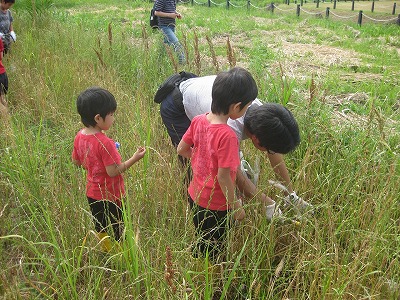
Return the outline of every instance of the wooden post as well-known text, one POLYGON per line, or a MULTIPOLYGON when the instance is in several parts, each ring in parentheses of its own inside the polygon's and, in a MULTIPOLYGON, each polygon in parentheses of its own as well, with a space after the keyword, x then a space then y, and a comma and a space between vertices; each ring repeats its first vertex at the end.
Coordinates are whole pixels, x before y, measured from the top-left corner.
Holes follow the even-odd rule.
POLYGON ((326 18, 329 18, 330 9, 328 6, 326 9, 326 18))
POLYGON ((359 11, 358 20, 358 25, 361 26, 362 22, 362 17, 363 11, 361 10, 359 11))
POLYGON ((296 14, 298 18, 300 15, 300 5, 297 5, 296 14))
POLYGON ((396 7, 396 3, 394 3, 393 6, 392 15, 395 15, 396 7))
POLYGON ((338 1, 334 0, 334 4, 333 9, 336 9, 336 2, 338 1))
POLYGON ((372 5, 371 12, 374 12, 375 1, 373 0, 372 5))
POLYGON ((354 8, 355 2, 356 1, 352 0, 352 9, 350 10, 354 11, 354 8))

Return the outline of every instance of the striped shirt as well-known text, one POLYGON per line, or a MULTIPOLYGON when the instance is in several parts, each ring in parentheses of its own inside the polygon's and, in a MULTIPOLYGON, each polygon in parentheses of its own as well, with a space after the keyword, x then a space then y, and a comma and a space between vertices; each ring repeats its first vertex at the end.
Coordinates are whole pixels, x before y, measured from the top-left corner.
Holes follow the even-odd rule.
MULTIPOLYGON (((176 12, 176 4, 175 0, 156 0, 154 8, 155 8, 155 11, 159 11, 167 13, 172 13, 176 12)), ((158 25, 161 26, 175 26, 175 18, 158 17, 158 25)))

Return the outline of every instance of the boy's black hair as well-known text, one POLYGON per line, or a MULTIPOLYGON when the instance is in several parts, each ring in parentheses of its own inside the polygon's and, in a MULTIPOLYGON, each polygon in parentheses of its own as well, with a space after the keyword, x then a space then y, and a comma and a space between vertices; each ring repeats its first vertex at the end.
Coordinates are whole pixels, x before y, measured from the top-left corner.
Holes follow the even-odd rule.
POLYGON ((211 111, 216 114, 221 114, 228 115, 230 105, 242 102, 241 103, 240 108, 244 108, 248 103, 253 101, 257 97, 258 89, 255 81, 249 71, 239 67, 234 67, 228 71, 219 73, 214 81, 212 89, 212 98, 211 111))
POLYGON ((78 112, 81 117, 81 121, 86 127, 95 126, 97 121, 93 120, 98 113, 104 120, 108 114, 115 112, 117 107, 117 103, 113 95, 109 91, 99 87, 91 87, 82 92, 78 97, 76 103, 78 112))
POLYGON ((5 4, 6 3, 15 3, 15 0, 3 0, 5 4))
POLYGON ((274 103, 267 103, 260 106, 252 105, 247 111, 244 118, 244 126, 250 133, 255 135, 259 141, 260 146, 277 153, 285 154, 295 149, 300 144, 300 138, 298 124, 291 112, 282 105, 274 103))

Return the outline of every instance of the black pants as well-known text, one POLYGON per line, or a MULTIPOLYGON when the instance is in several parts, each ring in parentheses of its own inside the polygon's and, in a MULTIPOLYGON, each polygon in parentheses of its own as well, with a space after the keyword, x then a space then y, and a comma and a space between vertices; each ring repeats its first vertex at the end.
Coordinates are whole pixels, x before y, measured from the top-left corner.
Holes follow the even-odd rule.
POLYGON ((189 195, 188 200, 193 213, 193 222, 196 230, 196 234, 198 239, 194 251, 199 251, 204 257, 208 251, 210 259, 214 260, 223 253, 226 247, 225 242, 227 232, 230 226, 228 215, 228 211, 216 211, 203 208, 196 204, 189 195))
POLYGON ((172 94, 170 94, 160 103, 160 113, 164 124, 167 129, 169 135, 174 146, 176 147, 179 143, 182 137, 189 127, 191 122, 187 116, 183 108, 177 106, 174 101, 172 94))
POLYGON ((119 242, 123 228, 123 221, 122 212, 121 208, 117 206, 114 202, 105 200, 97 200, 87 197, 93 218, 96 232, 106 232, 112 228, 115 240, 119 242))
MULTIPOLYGON (((160 113, 164 124, 171 139, 173 146, 177 147, 183 136, 189 127, 191 123, 184 110, 183 105, 181 107, 176 105, 176 104, 171 93, 160 103, 160 113)), ((192 176, 192 171, 190 167, 188 159, 178 156, 179 159, 182 165, 186 170, 185 185, 188 186, 191 180, 192 176)))
POLYGON ((6 72, 2 74, 0 74, 0 94, 7 94, 9 84, 8 83, 8 77, 6 72))

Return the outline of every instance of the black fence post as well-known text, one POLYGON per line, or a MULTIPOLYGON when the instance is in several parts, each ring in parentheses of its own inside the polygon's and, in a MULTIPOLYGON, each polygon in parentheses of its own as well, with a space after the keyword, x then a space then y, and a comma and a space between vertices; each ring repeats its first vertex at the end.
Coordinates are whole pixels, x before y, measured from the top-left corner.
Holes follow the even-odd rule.
POLYGON ((352 9, 350 10, 354 11, 355 2, 356 1, 352 0, 352 9))
POLYGON ((303 6, 303 0, 301 0, 300 3, 301 6, 303 6))
POLYGON ((400 15, 399 13, 397 21, 397 25, 399 25, 400 27, 400 15))
POLYGON ((250 10, 250 0, 248 0, 247 3, 247 9, 250 10))
POLYGON ((336 2, 338 1, 334 0, 334 4, 333 9, 336 9, 336 2))
POLYGON ((231 8, 230 7, 230 1, 229 0, 225 0, 227 1, 227 9, 231 8))
POLYGON ((211 0, 208 0, 208 7, 211 7, 211 0))
POLYGON ((273 2, 271 4, 271 12, 274 13, 274 10, 275 6, 273 2))
POLYGON ((319 8, 319 0, 317 0, 316 4, 316 8, 319 8))
POLYGON ((290 0, 286 0, 286 4, 289 5, 290 4, 290 0))
POLYGON ((326 9, 326 18, 329 18, 330 9, 328 6, 326 9))
POLYGON ((298 18, 300 15, 300 5, 297 5, 296 14, 298 18))
POLYGON ((392 15, 395 15, 396 7, 396 3, 394 3, 393 6, 392 15))
POLYGON ((361 26, 362 24, 362 17, 363 11, 361 10, 359 11, 358 20, 358 25, 361 26))
POLYGON ((374 12, 375 1, 373 1, 372 4, 371 12, 374 12))

